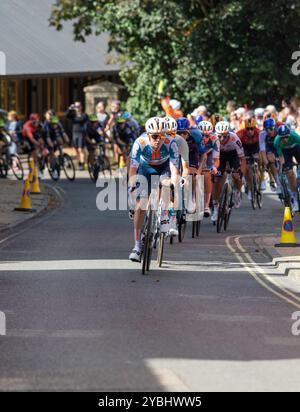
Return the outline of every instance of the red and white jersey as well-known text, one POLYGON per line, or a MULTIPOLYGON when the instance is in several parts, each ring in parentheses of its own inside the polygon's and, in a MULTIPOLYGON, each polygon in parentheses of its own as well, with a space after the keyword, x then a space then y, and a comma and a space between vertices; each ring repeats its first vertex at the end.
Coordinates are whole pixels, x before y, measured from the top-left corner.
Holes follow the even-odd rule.
POLYGON ((231 132, 229 133, 229 137, 226 143, 224 144, 223 145, 220 141, 220 152, 228 152, 236 150, 237 153, 239 157, 243 157, 244 156, 244 152, 241 140, 240 139, 235 133, 231 132))

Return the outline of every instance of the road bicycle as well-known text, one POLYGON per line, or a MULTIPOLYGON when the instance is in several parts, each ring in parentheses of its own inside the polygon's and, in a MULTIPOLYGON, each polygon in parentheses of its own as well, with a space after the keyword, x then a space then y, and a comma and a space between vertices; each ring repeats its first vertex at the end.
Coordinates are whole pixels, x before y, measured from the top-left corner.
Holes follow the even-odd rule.
MULTIPOLYGON (((289 207, 293 215, 292 208, 293 204, 292 203, 292 197, 291 192, 289 188, 288 179, 286 175, 283 171, 282 166, 280 169, 279 178, 281 185, 281 193, 279 197, 282 203, 285 207, 289 207)), ((293 170, 296 176, 297 186, 297 197, 298 205, 300 205, 300 165, 294 162, 293 166, 293 170)))
POLYGON ((233 199, 234 187, 233 179, 231 170, 228 170, 226 180, 223 186, 219 200, 219 205, 217 221, 216 224, 218 234, 222 231, 222 227, 225 231, 227 230, 231 214, 234 203, 233 199))
POLYGON ((289 207, 292 212, 292 199, 288 184, 288 180, 286 175, 283 171, 282 167, 280 167, 279 178, 281 186, 281 192, 279 196, 280 199, 284 207, 289 207))
POLYGON ((176 215, 178 234, 178 240, 181 244, 182 243, 185 235, 187 223, 186 218, 187 211, 186 210, 184 196, 184 187, 182 184, 181 191, 181 206, 180 210, 177 211, 176 215))
POLYGON ((58 145, 55 151, 59 151, 57 156, 54 152, 51 161, 49 154, 47 155, 40 154, 38 158, 38 165, 41 172, 47 167, 49 174, 53 181, 57 181, 60 179, 61 171, 62 169, 68 181, 74 181, 76 175, 75 171, 75 167, 71 156, 64 152, 63 147, 64 146, 58 145))
POLYGON ((6 143, 1 147, 0 152, 0 177, 5 179, 8 175, 9 170, 11 170, 16 179, 21 181, 24 177, 24 172, 21 160, 18 154, 17 153, 11 154, 9 152, 9 147, 11 143, 11 137, 10 135, 6 133, 5 135, 6 139, 6 143))
POLYGON ((162 207, 162 200, 160 199, 161 183, 157 187, 153 187, 150 194, 146 211, 142 233, 142 240, 143 244, 142 255, 142 273, 143 275, 150 270, 150 266, 152 258, 153 249, 157 249, 157 261, 158 267, 161 267, 163 259, 165 236, 166 234, 160 230, 161 225, 162 207))
MULTIPOLYGON (((200 232, 201 224, 201 220, 196 219, 198 220, 192 220, 192 238, 198 237, 200 232)), ((196 185, 197 183, 196 178, 197 174, 192 174, 192 196, 194 200, 195 206, 196 204, 196 185)))
POLYGON ((250 156, 246 158, 248 164, 250 164, 250 187, 247 189, 250 189, 251 193, 251 204, 254 211, 257 207, 260 209, 262 208, 262 194, 260 188, 261 182, 259 166, 258 161, 253 155, 250 156))
POLYGON ((96 182, 99 176, 99 175, 105 177, 111 177, 112 174, 110 162, 108 158, 105 154, 105 142, 101 142, 94 145, 94 151, 95 149, 94 155, 92 160, 89 155, 88 165, 88 169, 90 177, 93 182, 96 182))

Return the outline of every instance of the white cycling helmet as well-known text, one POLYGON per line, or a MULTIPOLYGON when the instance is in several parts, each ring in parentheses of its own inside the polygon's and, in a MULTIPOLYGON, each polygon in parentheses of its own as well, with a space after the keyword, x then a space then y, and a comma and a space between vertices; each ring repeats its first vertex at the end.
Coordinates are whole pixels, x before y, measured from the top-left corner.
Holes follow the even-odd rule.
POLYGON ((149 119, 148 119, 145 125, 146 132, 149 134, 161 134, 165 132, 166 130, 166 123, 164 118, 157 117, 153 117, 149 119))
POLYGON ((213 132, 213 126, 211 122, 209 121, 201 121, 198 126, 198 127, 203 134, 208 134, 213 132))
POLYGON ((164 120, 165 120, 166 128, 167 133, 177 132, 177 123, 175 119, 171 117, 165 117, 164 120))
POLYGON ((215 127, 215 130, 217 134, 228 134, 230 131, 230 126, 229 122, 225 121, 221 121, 217 123, 215 127))
POLYGON ((256 108, 254 111, 255 118, 256 117, 263 117, 265 112, 265 109, 263 108, 256 108))
POLYGON ((242 117, 245 113, 246 112, 245 108, 241 107, 239 108, 235 111, 235 114, 239 116, 240 117, 242 117))

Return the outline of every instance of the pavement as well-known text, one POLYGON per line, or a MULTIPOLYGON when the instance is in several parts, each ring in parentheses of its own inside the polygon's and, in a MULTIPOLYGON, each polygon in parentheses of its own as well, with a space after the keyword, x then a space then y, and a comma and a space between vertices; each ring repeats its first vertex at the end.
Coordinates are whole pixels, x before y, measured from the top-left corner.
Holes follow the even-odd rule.
MULTIPOLYGON (((291 273, 300 274, 300 252, 294 248, 290 256, 270 256, 274 237, 280 234, 283 210, 275 195, 269 193, 265 195, 263 209, 253 211, 247 199, 243 199, 243 206, 233 212, 227 233, 218 234, 208 218, 203 221, 199 238, 192 240, 189 226, 183 243, 166 244, 163 267, 159 269, 154 262, 148 276, 141 276, 141 266, 128 261, 128 254, 133 245, 132 224, 126 211, 110 210, 100 212, 95 205, 100 192, 83 173, 75 182, 48 183, 60 198, 59 208, 35 219, 34 224, 4 241, 0 241, 0 310, 6 315, 6 336, 0 336, 0 390, 167 391, 299 391, 300 337, 295 326, 295 313, 300 310, 300 289, 291 273)), ((293 220, 299 240, 300 220, 298 216, 293 220)))
POLYGON ((38 215, 45 210, 50 202, 50 191, 44 186, 40 195, 31 195, 31 206, 35 211, 34 213, 26 212, 20 212, 13 210, 20 205, 23 189, 23 182, 18 181, 11 179, 1 179, 0 182, 1 197, 0 210, 0 235, 18 225, 30 219, 36 215, 38 215))

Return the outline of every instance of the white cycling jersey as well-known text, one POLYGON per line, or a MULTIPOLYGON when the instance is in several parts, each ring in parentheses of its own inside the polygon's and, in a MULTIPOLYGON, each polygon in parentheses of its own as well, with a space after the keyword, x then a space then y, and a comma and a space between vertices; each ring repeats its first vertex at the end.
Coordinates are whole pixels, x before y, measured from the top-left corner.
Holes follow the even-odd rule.
POLYGON ((226 144, 220 144, 220 152, 228 152, 236 150, 237 153, 239 157, 243 157, 244 156, 244 152, 241 140, 240 139, 235 133, 231 132, 229 134, 230 136, 226 144))
POLYGON ((181 136, 177 134, 176 135, 174 139, 175 139, 177 143, 178 149, 179 154, 184 162, 188 163, 189 161, 189 149, 187 141, 181 136))

